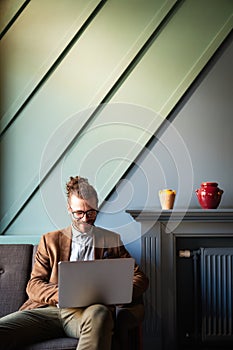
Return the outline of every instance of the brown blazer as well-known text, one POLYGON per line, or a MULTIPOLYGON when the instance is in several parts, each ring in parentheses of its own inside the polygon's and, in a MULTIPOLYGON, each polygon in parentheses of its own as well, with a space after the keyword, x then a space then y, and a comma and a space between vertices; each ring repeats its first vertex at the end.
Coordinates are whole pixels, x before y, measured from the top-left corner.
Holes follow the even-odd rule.
MULTIPOLYGON (((58 302, 58 261, 69 261, 71 252, 71 235, 72 237, 71 225, 67 228, 59 231, 50 232, 42 236, 38 248, 35 258, 35 261, 29 282, 26 289, 29 299, 21 306, 20 310, 32 309, 38 307, 42 307, 46 305, 56 305, 58 302)), ((127 258, 131 256, 124 246, 122 242, 119 234, 98 227, 94 227, 94 253, 95 259, 112 258, 127 258)), ((140 271, 139 266, 135 263, 133 286, 133 304, 137 301, 143 293, 148 288, 148 280, 144 273, 140 271)))

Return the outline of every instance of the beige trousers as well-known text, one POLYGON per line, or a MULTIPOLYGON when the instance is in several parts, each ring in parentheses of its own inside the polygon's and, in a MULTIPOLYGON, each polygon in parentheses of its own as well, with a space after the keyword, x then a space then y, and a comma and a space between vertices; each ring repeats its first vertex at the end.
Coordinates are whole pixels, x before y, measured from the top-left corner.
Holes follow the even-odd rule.
POLYGON ((113 312, 106 306, 97 304, 84 308, 66 308, 62 309, 52 306, 30 310, 18 311, 0 319, 0 350, 20 349, 29 344, 54 338, 65 336, 79 338, 77 350, 110 350, 114 325, 113 312))

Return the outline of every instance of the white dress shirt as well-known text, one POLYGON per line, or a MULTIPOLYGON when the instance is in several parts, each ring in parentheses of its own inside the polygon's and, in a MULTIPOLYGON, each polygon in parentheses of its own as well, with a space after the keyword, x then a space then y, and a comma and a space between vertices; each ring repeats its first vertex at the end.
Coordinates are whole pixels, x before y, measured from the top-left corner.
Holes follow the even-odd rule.
POLYGON ((83 233, 79 232, 72 224, 72 241, 71 250, 70 261, 85 260, 94 260, 94 254, 93 237, 92 230, 91 230, 87 233, 83 233))

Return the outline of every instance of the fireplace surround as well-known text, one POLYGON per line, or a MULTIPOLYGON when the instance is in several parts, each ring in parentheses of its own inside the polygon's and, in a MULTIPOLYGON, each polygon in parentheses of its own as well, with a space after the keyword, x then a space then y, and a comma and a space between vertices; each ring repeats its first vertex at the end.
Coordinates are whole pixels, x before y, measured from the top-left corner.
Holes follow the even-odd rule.
POLYGON ((187 211, 181 210, 168 210, 162 211, 133 209, 127 211, 141 226, 141 243, 142 247, 141 264, 150 281, 150 286, 145 295, 146 314, 143 332, 144 348, 148 350, 152 349, 165 350, 182 350, 201 349, 205 350, 233 348, 233 243, 233 209, 220 209, 206 210, 192 209, 187 211))

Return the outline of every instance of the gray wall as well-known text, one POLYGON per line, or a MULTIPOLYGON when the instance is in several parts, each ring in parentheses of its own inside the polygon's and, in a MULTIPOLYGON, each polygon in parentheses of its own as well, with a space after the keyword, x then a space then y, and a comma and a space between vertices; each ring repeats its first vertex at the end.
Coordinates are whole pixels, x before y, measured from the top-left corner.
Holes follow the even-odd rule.
MULTIPOLYGON (((58 0, 34 1, 2 0, 0 4, 1 15, 0 26, 0 83, 2 87, 0 110, 0 159, 1 171, 0 194, 1 201, 0 214, 0 242, 37 242, 42 233, 62 227, 70 222, 66 211, 65 184, 69 176, 79 174, 88 178, 97 189, 101 202, 107 200, 122 177, 133 182, 124 185, 125 199, 121 196, 120 211, 124 211, 126 207, 157 205, 157 189, 163 187, 175 187, 178 191, 177 204, 187 206, 192 194, 192 164, 189 157, 189 149, 184 145, 185 136, 175 123, 159 136, 159 142, 149 148, 145 146, 168 116, 232 29, 233 2, 228 0, 143 0, 58 0)), ((190 113, 181 118, 187 123, 197 121, 190 113)), ((129 238, 128 227, 117 215, 115 220, 126 230, 129 238)), ((119 201, 111 204, 116 207, 119 201)))

